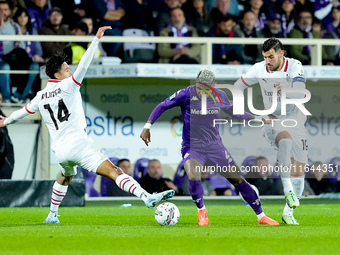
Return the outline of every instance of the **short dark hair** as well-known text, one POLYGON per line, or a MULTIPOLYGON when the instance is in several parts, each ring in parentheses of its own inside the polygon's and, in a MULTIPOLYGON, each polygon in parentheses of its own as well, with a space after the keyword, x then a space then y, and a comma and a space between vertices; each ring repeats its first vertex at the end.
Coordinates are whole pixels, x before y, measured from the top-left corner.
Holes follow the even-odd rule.
POLYGON ((118 160, 117 164, 118 168, 119 166, 122 162, 126 161, 130 162, 130 160, 125 158, 121 158, 123 159, 118 160))
POLYGON ((45 71, 46 75, 52 79, 56 79, 55 78, 54 74, 60 71, 64 62, 69 62, 67 61, 67 57, 66 55, 57 53, 57 54, 52 55, 47 61, 45 68, 46 69, 45 71))
POLYGON ((223 22, 229 22, 227 21, 232 20, 234 22, 236 21, 236 17, 227 13, 226 15, 222 15, 220 18, 218 23, 223 22))
POLYGON ((8 5, 10 10, 13 11, 13 5, 11 1, 5 0, 1 0, 0 3, 1 4, 7 4, 8 5))
POLYGON ((159 162, 159 163, 161 162, 157 159, 150 159, 148 163, 148 169, 150 167, 150 163, 153 162, 159 162))
POLYGON ((273 37, 266 40, 261 47, 262 47, 262 51, 265 52, 270 51, 268 50, 274 49, 277 53, 277 51, 284 50, 282 43, 277 38, 273 37))
POLYGON ((258 156, 260 157, 257 157, 254 163, 254 165, 260 160, 267 160, 268 162, 268 159, 267 158, 263 156, 258 156))

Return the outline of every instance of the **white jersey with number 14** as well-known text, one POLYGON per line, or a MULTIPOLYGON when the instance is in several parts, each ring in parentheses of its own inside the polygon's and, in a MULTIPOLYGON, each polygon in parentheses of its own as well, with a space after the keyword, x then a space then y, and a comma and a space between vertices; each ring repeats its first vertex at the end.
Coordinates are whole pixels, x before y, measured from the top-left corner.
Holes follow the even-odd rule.
POLYGON ((72 75, 71 77, 61 80, 49 80, 46 87, 42 90, 38 92, 34 99, 30 103, 26 105, 26 109, 29 113, 33 113, 37 111, 40 111, 42 117, 48 128, 50 134, 53 140, 52 149, 53 149, 60 143, 70 142, 75 139, 86 138, 86 121, 82 105, 82 101, 80 91, 81 84, 76 81, 72 75))

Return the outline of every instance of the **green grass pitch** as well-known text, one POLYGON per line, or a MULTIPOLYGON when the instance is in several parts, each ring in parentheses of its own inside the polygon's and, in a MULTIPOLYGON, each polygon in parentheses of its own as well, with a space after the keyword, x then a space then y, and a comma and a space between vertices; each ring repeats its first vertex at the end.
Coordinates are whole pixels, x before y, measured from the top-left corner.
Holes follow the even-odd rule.
MULTIPOLYGON (((197 223, 197 210, 191 201, 173 201, 179 208, 181 215, 179 223, 172 227, 163 227, 158 225, 154 218, 154 211, 141 206, 140 202, 133 201, 133 207, 119 207, 123 202, 87 203, 87 207, 61 207, 59 211, 61 224, 47 225, 42 223, 48 212, 49 208, 0 208, 0 254, 64 254, 132 254, 136 255, 141 254, 240 254, 340 254, 340 204, 336 201, 326 202, 322 200, 318 200, 311 203, 306 200, 302 201, 302 206, 295 211, 295 215, 301 226, 262 226, 257 223, 257 218, 249 206, 244 206, 241 201, 222 201, 205 201, 209 212, 210 225, 206 227, 200 227, 197 223)), ((264 200, 263 205, 266 214, 281 223, 282 201, 268 201, 264 200)))

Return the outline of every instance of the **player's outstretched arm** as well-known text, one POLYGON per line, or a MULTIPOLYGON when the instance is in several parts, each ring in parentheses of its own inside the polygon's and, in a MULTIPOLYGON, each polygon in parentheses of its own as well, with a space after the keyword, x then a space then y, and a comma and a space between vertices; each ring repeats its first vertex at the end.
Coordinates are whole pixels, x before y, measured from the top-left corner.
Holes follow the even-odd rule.
POLYGON ((28 115, 30 115, 29 114, 24 107, 21 109, 14 112, 7 118, 3 116, 0 116, 0 127, 3 127, 14 123, 28 115))
POLYGON ((111 26, 103 26, 105 27, 100 27, 97 32, 96 35, 91 44, 88 48, 80 61, 78 66, 76 70, 73 75, 75 81, 81 84, 95 53, 99 43, 99 41, 103 36, 106 30, 108 29, 112 29, 111 26))
POLYGON ((140 135, 140 137, 144 142, 147 146, 148 146, 148 145, 151 141, 151 134, 150 130, 151 126, 153 123, 153 121, 149 120, 148 121, 145 125, 140 135))

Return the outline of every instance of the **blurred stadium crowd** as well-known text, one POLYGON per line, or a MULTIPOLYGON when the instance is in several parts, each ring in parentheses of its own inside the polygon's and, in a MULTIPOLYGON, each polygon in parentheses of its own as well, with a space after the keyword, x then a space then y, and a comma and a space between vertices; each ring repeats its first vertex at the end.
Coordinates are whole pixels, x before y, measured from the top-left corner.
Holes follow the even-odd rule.
MULTIPOLYGON (((180 162, 172 178, 163 177, 164 171, 161 162, 156 159, 141 158, 136 161, 133 166, 128 159, 124 158, 120 159, 112 157, 110 160, 127 174, 133 177, 144 189, 150 193, 159 192, 171 189, 175 190, 176 195, 190 195, 188 181, 188 177, 184 169, 184 162, 180 162)), ((271 169, 274 169, 265 157, 247 156, 241 164, 241 171, 244 178, 251 184, 261 196, 276 195, 283 195, 283 189, 279 172, 271 169)), ((327 164, 318 161, 314 162, 310 160, 309 164, 306 168, 305 177, 306 175, 303 194, 304 196, 315 195, 326 195, 330 193, 340 192, 340 178, 339 167, 340 157, 335 157, 327 164)), ((114 181, 101 177, 100 182, 95 185, 96 178, 99 177, 94 173, 92 173, 78 167, 78 172, 75 178, 84 178, 86 185, 86 193, 91 197, 122 196, 133 196, 121 190, 114 181)), ((214 168, 204 167, 201 172, 202 182, 205 196, 237 196, 238 193, 230 182, 217 172, 211 170, 214 168)))

